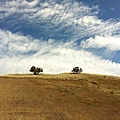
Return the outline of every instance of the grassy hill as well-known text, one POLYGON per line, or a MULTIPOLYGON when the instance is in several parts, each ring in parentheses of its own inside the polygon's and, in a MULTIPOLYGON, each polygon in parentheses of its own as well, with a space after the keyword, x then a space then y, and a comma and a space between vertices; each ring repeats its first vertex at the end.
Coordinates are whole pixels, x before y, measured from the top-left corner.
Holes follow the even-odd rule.
POLYGON ((0 77, 0 116, 1 120, 120 120, 120 77, 102 75, 88 74, 83 73, 79 74, 63 73, 65 74, 42 74, 38 75, 26 74, 14 74, 4 75, 0 77))

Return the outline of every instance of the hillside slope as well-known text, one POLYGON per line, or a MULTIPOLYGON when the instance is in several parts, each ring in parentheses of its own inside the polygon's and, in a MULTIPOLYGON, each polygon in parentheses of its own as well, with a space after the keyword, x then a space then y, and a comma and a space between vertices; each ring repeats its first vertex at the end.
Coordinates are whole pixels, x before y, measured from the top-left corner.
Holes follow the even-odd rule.
POLYGON ((74 74, 67 73, 63 74, 57 74, 53 75, 49 74, 34 75, 30 74, 13 74, 5 75, 0 77, 0 116, 1 120, 120 120, 120 77, 102 75, 84 74, 86 73, 78 74, 74 74))

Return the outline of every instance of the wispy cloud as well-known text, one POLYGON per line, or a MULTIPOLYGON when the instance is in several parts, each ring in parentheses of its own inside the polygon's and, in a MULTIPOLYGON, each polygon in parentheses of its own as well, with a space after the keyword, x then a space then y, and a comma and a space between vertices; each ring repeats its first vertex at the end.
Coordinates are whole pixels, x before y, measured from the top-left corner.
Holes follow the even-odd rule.
POLYGON ((74 66, 78 66, 82 67, 84 72, 93 73, 109 74, 114 75, 118 75, 120 70, 120 64, 116 63, 112 63, 110 60, 106 60, 99 58, 101 57, 96 56, 91 53, 87 51, 82 49, 78 49, 78 47, 75 42, 58 42, 54 40, 50 39, 48 41, 44 41, 39 39, 34 39, 27 36, 26 37, 18 34, 14 34, 9 31, 0 31, 1 39, 1 54, 0 65, 2 69, 0 71, 2 73, 12 73, 10 72, 17 73, 28 73, 30 68, 32 65, 39 66, 43 68, 44 68, 44 72, 49 73, 51 73, 70 72, 71 70, 74 66))
POLYGON ((82 40, 81 47, 86 48, 100 48, 104 47, 108 50, 112 51, 116 51, 120 50, 120 37, 118 36, 95 36, 95 38, 90 38, 84 41, 83 42, 82 40))
POLYGON ((97 6, 90 7, 82 3, 74 2, 67 2, 67 0, 61 1, 58 4, 55 0, 40 2, 42 1, 35 0, 31 2, 29 2, 25 0, 18 0, 14 1, 8 1, 1 5, 0 12, 1 12, 0 17, 0 18, 5 19, 8 17, 12 17, 11 18, 10 20, 3 24, 10 25, 14 29, 18 29, 13 27, 17 26, 21 26, 22 27, 26 25, 27 28, 27 26, 31 26, 35 29, 42 29, 45 34, 45 31, 48 36, 48 33, 50 37, 55 38, 55 32, 59 32, 57 36, 61 37, 63 36, 59 34, 61 31, 65 37, 66 35, 65 39, 76 39, 80 37, 82 37, 98 35, 102 34, 103 35, 108 35, 115 34, 119 33, 120 29, 120 22, 118 21, 113 20, 103 21, 102 19, 98 19, 99 7, 97 6), (64 28, 67 31, 63 32, 62 32, 64 28), (52 28, 52 33, 51 31, 52 28))
POLYGON ((115 75, 120 75, 120 64, 118 63, 112 62, 112 57, 111 59, 106 59, 100 55, 98 50, 95 55, 93 51, 97 49, 103 49, 104 56, 109 54, 109 58, 113 52, 120 51, 120 38, 119 34, 120 28, 120 21, 112 19, 105 21, 98 18, 99 12, 99 6, 90 7, 82 3, 69 0, 65 0, 61 1, 55 0, 38 0, 29 1, 23 0, 17 0, 15 1, 6 1, 0 2, 0 21, 1 26, 0 35, 0 66, 1 68, 0 73, 9 73, 14 72, 19 73, 24 73, 28 72, 31 66, 34 65, 38 66, 43 67, 45 72, 51 73, 70 72, 73 66, 78 66, 82 67, 84 72, 93 73, 97 73, 115 75), (20 31, 24 28, 28 28, 29 30, 26 35, 24 31, 20 31), (31 35, 36 34, 40 36, 35 38, 31 35), (34 29, 35 30, 39 33, 35 33, 34 29), (16 33, 11 31, 15 31, 16 29, 16 33))

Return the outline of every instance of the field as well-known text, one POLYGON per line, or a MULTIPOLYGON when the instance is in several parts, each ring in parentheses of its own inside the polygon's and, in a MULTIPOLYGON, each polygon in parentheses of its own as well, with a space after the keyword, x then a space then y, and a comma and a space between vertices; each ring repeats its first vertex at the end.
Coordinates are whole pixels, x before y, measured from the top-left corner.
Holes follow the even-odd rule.
POLYGON ((102 75, 88 74, 83 73, 79 74, 64 73, 62 74, 41 74, 37 75, 27 74, 11 74, 0 76, 0 120, 120 120, 120 77, 102 75))

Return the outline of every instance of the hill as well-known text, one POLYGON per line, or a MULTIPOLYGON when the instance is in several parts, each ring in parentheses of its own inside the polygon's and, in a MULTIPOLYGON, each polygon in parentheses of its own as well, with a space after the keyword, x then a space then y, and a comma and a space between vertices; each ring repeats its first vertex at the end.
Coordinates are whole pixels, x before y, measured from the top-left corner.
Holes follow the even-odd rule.
POLYGON ((26 74, 11 74, 0 76, 0 116, 1 120, 120 120, 120 77, 102 75, 88 74, 83 73, 79 74, 75 74, 65 73, 63 74, 42 74, 38 75, 26 74))

